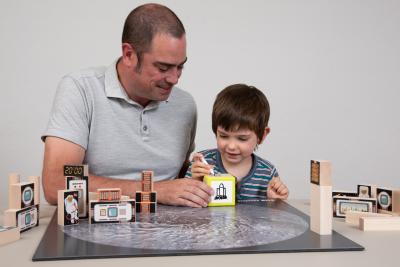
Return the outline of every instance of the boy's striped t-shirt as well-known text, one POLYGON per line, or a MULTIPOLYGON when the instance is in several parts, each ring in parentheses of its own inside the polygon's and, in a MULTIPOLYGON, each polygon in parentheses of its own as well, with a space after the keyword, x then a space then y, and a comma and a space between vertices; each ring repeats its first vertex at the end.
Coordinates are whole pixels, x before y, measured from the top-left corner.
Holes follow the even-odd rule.
MULTIPOLYGON (((267 199, 267 189, 269 181, 274 177, 279 176, 277 169, 268 161, 261 158, 253 153, 252 156, 253 163, 251 168, 249 172, 236 186, 236 196, 238 200, 255 199, 267 199)), ((223 165, 220 153, 217 149, 208 149, 200 152, 204 157, 208 164, 214 165, 214 171, 215 175, 227 173, 223 165)), ((192 176, 191 169, 192 163, 191 163, 186 173, 185 177, 191 178, 192 176)))

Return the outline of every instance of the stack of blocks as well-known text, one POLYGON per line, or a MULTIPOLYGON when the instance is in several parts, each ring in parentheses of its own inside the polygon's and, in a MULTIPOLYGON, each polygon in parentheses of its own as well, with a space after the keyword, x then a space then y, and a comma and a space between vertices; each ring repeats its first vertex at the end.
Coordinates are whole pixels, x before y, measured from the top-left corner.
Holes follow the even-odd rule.
POLYGON ((203 182, 204 182, 214 190, 214 194, 211 196, 211 200, 208 204, 208 206, 235 206, 236 189, 235 191, 236 183, 236 179, 234 176, 227 174, 217 176, 212 176, 208 175, 204 176, 203 182))
POLYGON ((3 229, 2 232, 10 231, 14 227, 19 227, 19 232, 23 232, 39 225, 39 213, 40 191, 40 177, 36 176, 31 176, 28 178, 29 182, 20 182, 20 178, 19 174, 9 174, 9 209, 4 212, 4 224, 8 230, 3 229))
POLYGON ((333 208, 335 217, 345 217, 346 223, 357 225, 362 231, 369 231, 400 230, 400 190, 380 187, 373 185, 357 185, 357 192, 345 192, 337 191, 333 192, 333 208))
POLYGON ((88 218, 88 199, 89 176, 88 165, 65 165, 63 174, 65 179, 65 190, 58 190, 58 225, 71 225, 78 224, 80 218, 88 218))
POLYGON ((154 213, 156 212, 157 202, 157 195, 155 191, 153 191, 153 171, 142 171, 142 191, 137 191, 136 194, 136 211, 139 213, 154 213))
POLYGON ((310 178, 311 186, 310 209, 310 227, 311 231, 318 233, 320 235, 332 235, 332 193, 331 170, 331 162, 324 160, 311 160, 311 173, 310 178))
POLYGON ((103 188, 97 190, 97 200, 91 200, 90 202, 89 223, 114 223, 131 222, 135 222, 136 215, 135 204, 135 200, 125 196, 121 195, 121 188, 103 188))

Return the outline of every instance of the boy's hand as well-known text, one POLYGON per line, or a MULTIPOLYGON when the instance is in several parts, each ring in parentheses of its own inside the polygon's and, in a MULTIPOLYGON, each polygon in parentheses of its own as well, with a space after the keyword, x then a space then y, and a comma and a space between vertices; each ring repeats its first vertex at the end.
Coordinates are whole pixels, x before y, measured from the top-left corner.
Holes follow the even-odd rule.
POLYGON ((203 156, 203 155, 199 153, 195 153, 193 157, 193 162, 191 167, 192 177, 194 179, 202 181, 204 176, 207 175, 209 175, 213 166, 202 162, 201 160, 203 156))
POLYGON ((284 183, 283 184, 279 177, 274 177, 268 182, 267 197, 269 199, 282 199, 284 200, 288 198, 289 193, 288 189, 284 183))

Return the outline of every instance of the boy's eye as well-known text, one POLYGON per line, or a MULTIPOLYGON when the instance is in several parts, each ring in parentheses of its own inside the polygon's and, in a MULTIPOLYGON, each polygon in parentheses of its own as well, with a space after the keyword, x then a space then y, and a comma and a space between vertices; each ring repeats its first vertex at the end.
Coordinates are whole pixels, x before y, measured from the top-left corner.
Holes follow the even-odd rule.
POLYGON ((221 135, 220 133, 219 137, 224 139, 227 138, 227 135, 221 135))
POLYGON ((239 140, 242 141, 246 141, 249 139, 246 137, 239 137, 239 140))

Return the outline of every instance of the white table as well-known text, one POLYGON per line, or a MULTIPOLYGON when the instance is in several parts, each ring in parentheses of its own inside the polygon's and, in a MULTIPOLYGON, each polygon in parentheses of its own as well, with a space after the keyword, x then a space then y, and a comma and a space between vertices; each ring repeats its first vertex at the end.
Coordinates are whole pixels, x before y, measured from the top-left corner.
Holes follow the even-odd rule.
MULTIPOLYGON (((22 233, 20 240, 0 247, 0 252, 1 266, 9 266, 13 267, 22 266, 72 266, 76 267, 83 266, 87 267, 110 266, 118 266, 141 267, 162 266, 166 265, 187 267, 196 266, 210 267, 221 266, 225 267, 236 266, 313 266, 329 267, 330 266, 370 266, 399 266, 400 244, 400 231, 384 232, 365 232, 361 231, 356 228, 345 223, 343 219, 339 219, 335 218, 333 224, 334 230, 365 247, 365 251, 321 252, 291 253, 238 254, 228 255, 171 256, 165 257, 122 258, 106 259, 92 259, 60 261, 36 262, 32 262, 31 259, 38 245, 55 210, 55 207, 47 205, 40 205, 41 217, 39 226, 26 232, 22 233)), ((307 214, 309 209, 309 200, 289 200, 288 203, 307 214)))

